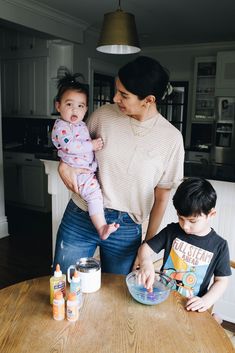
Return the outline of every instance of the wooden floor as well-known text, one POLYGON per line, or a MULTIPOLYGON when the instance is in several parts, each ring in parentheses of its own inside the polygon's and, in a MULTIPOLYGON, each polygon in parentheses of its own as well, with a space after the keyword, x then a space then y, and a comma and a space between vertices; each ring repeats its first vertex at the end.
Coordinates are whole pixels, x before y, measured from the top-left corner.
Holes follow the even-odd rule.
POLYGON ((42 213, 25 210, 20 208, 6 207, 6 215, 8 220, 9 232, 10 236, 0 239, 0 288, 19 282, 23 280, 50 274, 51 270, 52 257, 51 256, 52 247, 51 242, 51 213, 42 213))

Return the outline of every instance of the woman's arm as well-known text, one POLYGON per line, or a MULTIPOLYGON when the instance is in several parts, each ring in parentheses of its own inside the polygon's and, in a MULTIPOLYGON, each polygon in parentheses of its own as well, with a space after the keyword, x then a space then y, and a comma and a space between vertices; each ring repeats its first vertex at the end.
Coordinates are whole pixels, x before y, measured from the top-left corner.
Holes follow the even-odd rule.
POLYGON ((155 195, 155 198, 154 203, 152 209, 150 213, 149 221, 145 240, 148 240, 152 238, 157 232, 160 225, 166 209, 168 202, 171 190, 172 189, 164 189, 156 187, 154 191, 155 195))
POLYGON ((58 171, 61 178, 67 188, 72 191, 76 193, 79 193, 77 181, 77 175, 81 173, 90 173, 90 171, 86 169, 80 168, 74 168, 69 166, 69 165, 62 161, 61 160, 58 167, 58 171))
MULTIPOLYGON (((172 189, 166 189, 158 188, 156 187, 154 191, 155 195, 155 198, 154 203, 152 209, 150 213, 149 221, 146 234, 145 240, 149 240, 150 239, 155 235, 157 234, 158 229, 160 225, 166 209, 168 202, 171 190, 172 189)), ((133 265, 133 270, 135 270, 139 268, 139 263, 140 265, 138 254, 133 265)))

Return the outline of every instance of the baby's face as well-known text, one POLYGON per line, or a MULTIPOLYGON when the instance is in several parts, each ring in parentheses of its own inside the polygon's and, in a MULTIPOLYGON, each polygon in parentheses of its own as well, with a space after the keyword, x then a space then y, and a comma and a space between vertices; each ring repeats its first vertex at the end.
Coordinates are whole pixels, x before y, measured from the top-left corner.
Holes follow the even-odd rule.
POLYGON ((70 123, 75 124, 83 120, 88 108, 87 105, 87 98, 85 94, 81 92, 79 92, 72 90, 67 90, 63 95, 60 102, 56 102, 56 108, 57 110, 60 114, 62 119, 70 123))
POLYGON ((202 214, 195 216, 191 216, 185 217, 178 214, 179 224, 182 229, 188 234, 193 234, 198 236, 202 236, 207 235, 210 231, 211 229, 209 223, 210 218, 210 214, 206 215, 202 213, 202 214))

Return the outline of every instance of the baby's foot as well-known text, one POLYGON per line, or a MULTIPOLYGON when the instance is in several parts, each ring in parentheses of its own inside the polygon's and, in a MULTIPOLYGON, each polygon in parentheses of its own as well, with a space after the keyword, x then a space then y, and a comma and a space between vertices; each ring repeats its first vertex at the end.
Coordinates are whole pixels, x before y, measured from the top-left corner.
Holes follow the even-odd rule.
POLYGON ((114 232, 118 229, 120 225, 116 223, 112 223, 110 224, 106 224, 104 225, 98 230, 100 238, 103 240, 106 240, 109 236, 110 234, 114 232))

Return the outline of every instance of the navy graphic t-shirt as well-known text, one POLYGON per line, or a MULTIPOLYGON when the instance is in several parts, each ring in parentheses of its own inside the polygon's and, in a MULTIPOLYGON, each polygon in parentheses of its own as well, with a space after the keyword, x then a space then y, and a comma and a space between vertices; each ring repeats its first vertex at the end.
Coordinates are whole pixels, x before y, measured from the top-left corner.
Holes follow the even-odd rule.
POLYGON ((164 249, 165 250, 163 262, 162 271, 175 280, 175 290, 179 291, 181 294, 187 297, 198 296, 204 295, 207 291, 212 276, 227 276, 231 275, 228 245, 226 240, 219 236, 213 229, 205 236, 199 236, 191 234, 187 234, 183 231, 178 223, 171 223, 146 243, 151 247, 153 251, 157 253, 164 249))

